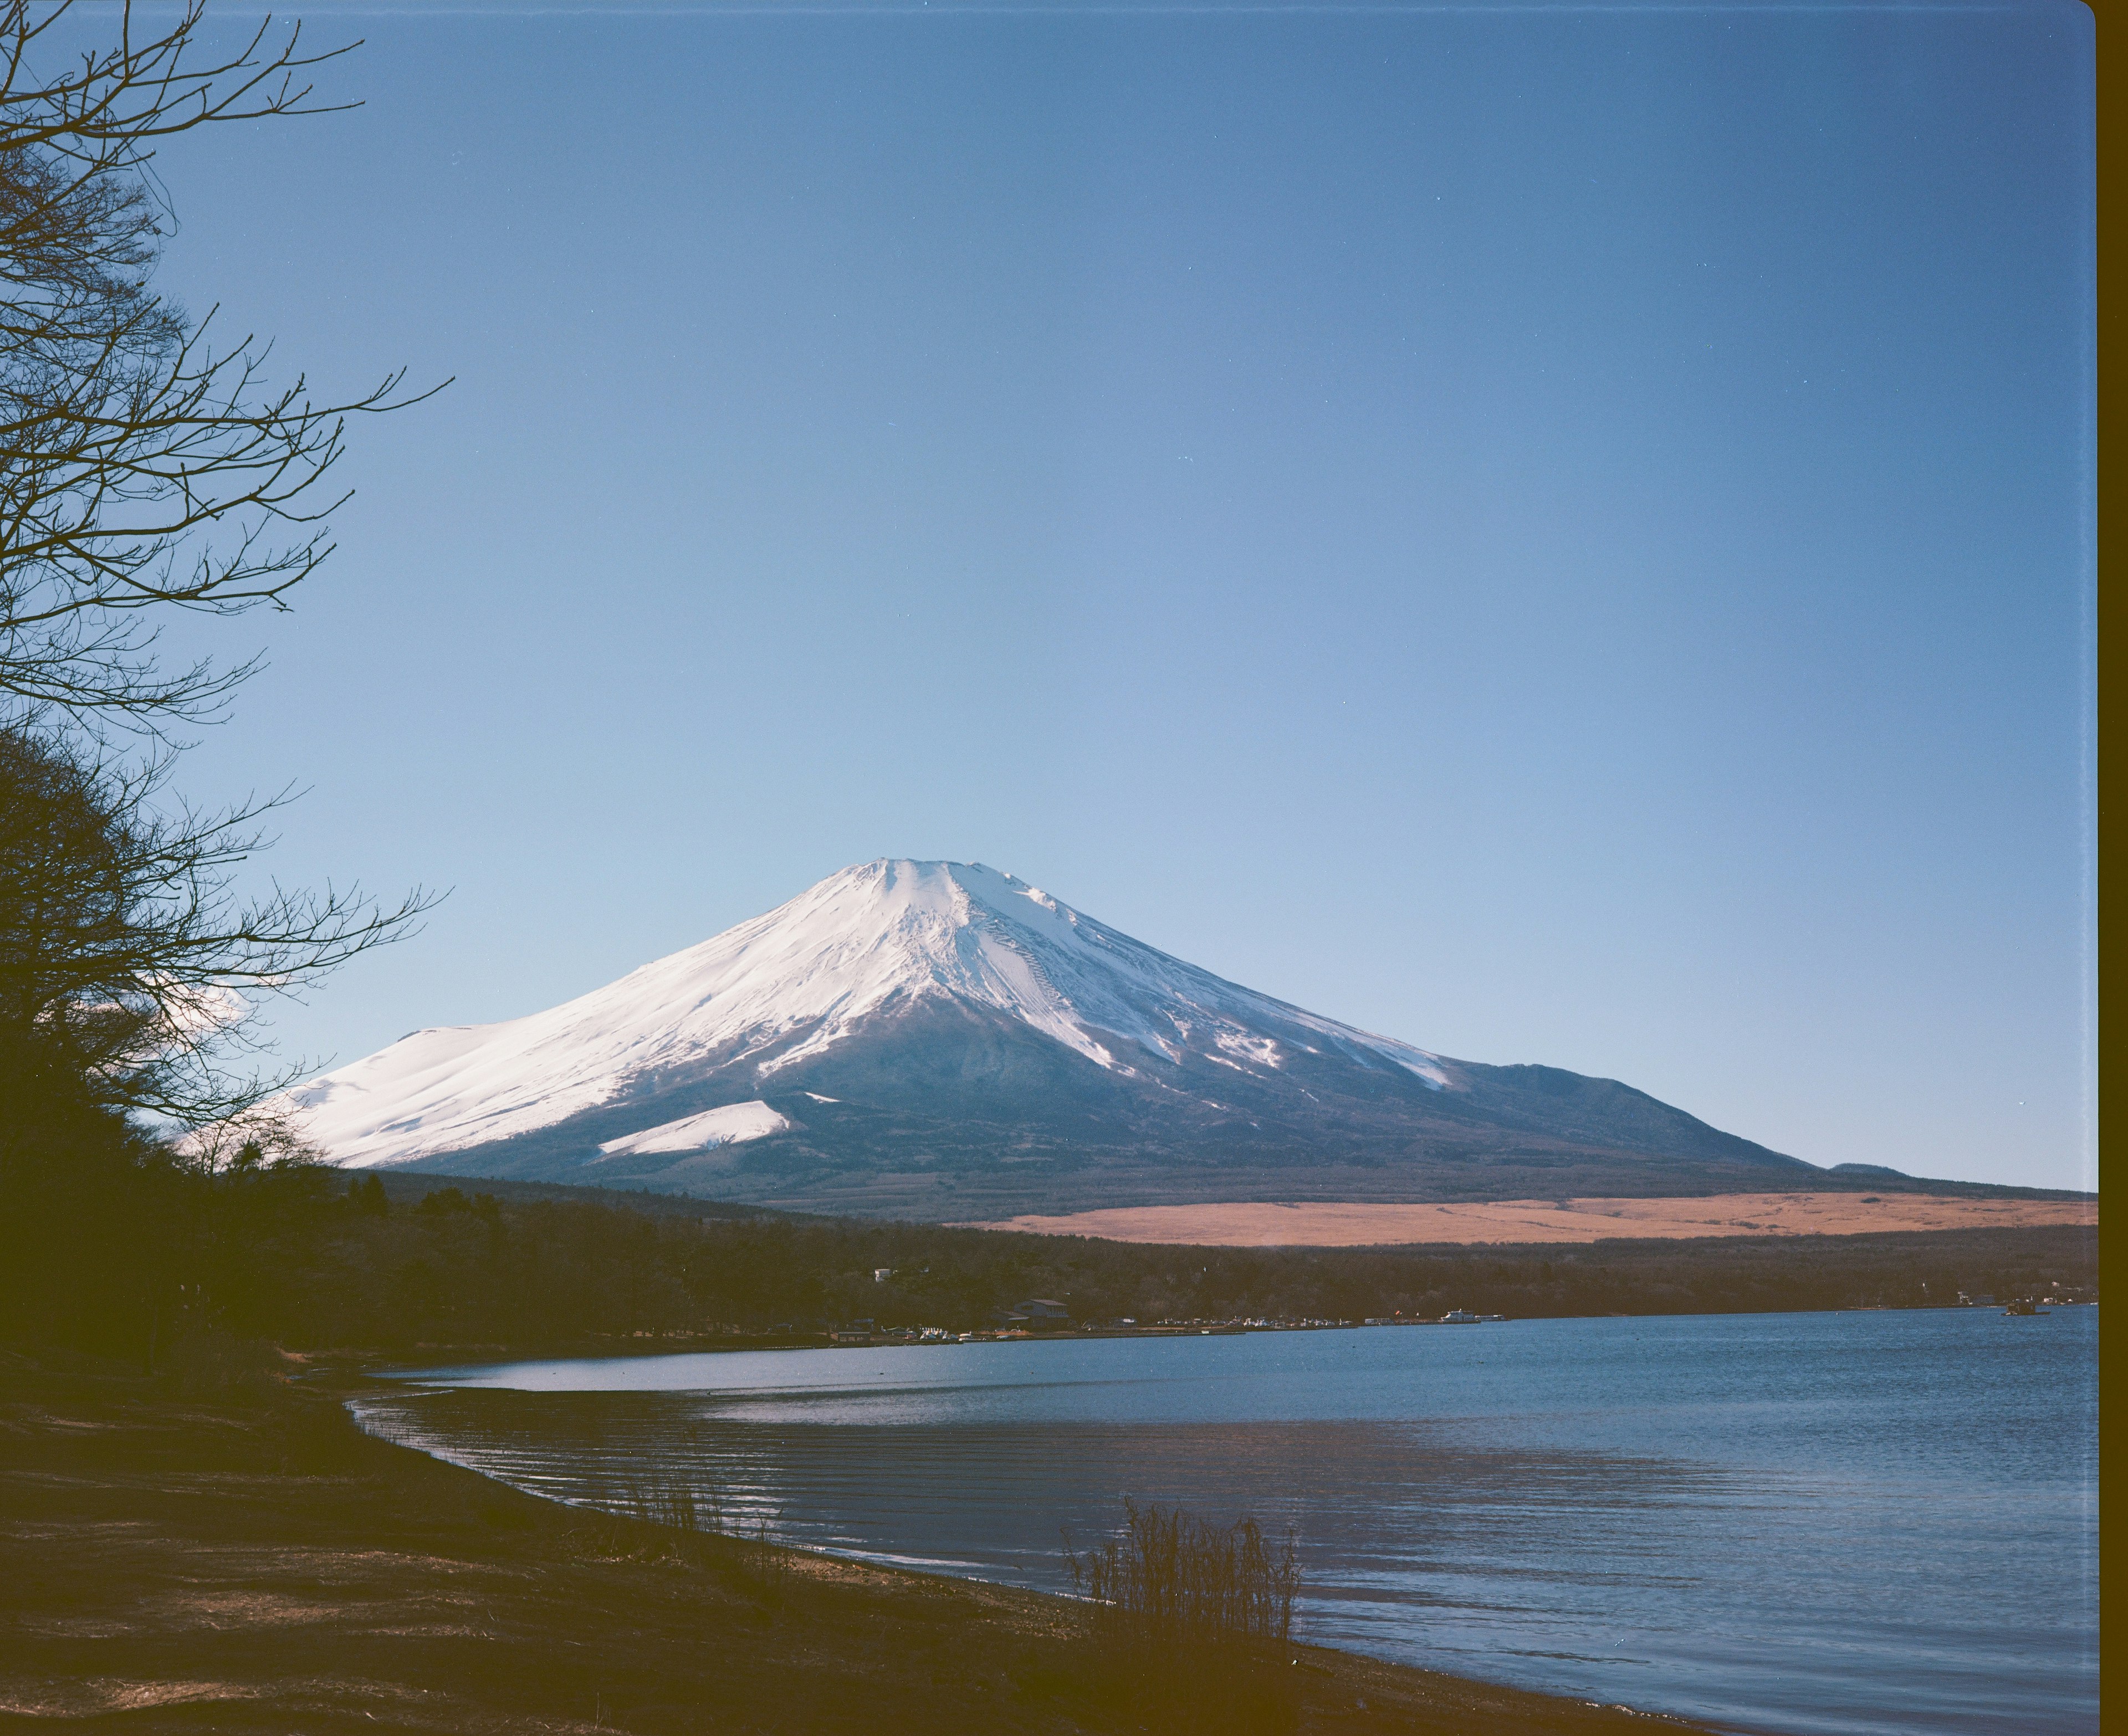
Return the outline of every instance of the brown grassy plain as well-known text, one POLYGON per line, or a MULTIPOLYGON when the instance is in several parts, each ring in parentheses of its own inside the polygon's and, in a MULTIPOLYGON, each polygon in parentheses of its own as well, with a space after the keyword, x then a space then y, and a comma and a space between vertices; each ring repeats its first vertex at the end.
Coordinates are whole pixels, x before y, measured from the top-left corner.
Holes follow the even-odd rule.
POLYGON ((1059 1216, 1025 1216, 974 1227, 1157 1244, 1257 1247, 1591 1243, 1609 1238, 1679 1239, 1737 1236, 1837 1235, 2097 1223, 2096 1200, 1993 1199, 1909 1193, 1743 1193, 1698 1198, 1524 1199, 1484 1203, 1411 1204, 1241 1202, 1098 1210, 1059 1216))

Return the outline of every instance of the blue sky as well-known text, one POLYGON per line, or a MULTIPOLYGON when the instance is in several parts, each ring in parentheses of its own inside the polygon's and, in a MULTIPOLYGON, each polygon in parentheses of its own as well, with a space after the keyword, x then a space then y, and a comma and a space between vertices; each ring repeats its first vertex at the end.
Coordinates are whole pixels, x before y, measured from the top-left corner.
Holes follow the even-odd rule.
POLYGON ((363 961, 278 1022, 290 1051, 349 1060, 419 1026, 499 1019, 553 1004, 881 853, 987 861, 1179 956, 1317 1010, 1470 1060, 1544 1062, 1620 1079, 1784 1151, 1977 1179, 2091 1186, 2088 1026, 2092 21, 2076 7, 1539 10, 313 9, 313 30, 368 40, 326 78, 359 111, 184 140, 160 164, 178 216, 164 284, 333 391, 394 368, 456 383, 430 405, 355 429, 336 557, 287 614, 183 634, 272 660, 186 771, 200 794, 304 784, 270 866, 285 879, 453 888, 421 937, 363 961))

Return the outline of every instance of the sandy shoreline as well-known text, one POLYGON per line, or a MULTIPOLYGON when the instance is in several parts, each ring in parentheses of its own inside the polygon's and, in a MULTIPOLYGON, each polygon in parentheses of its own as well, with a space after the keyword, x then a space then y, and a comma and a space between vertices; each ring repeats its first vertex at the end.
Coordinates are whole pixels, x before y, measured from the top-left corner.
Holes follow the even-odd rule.
POLYGON ((1241 1202, 1098 1210, 1057 1216, 1024 1216, 971 1226, 1137 1242, 1205 1245, 1349 1247, 1397 1244, 1470 1245, 1589 1243, 1608 1239, 1685 1239, 1741 1236, 1839 1235, 2097 1223, 2097 1202, 2084 1200, 2010 1200, 1905 1193, 1745 1193, 1700 1198, 1529 1199, 1480 1203, 1396 1205, 1327 1202, 1241 1202))

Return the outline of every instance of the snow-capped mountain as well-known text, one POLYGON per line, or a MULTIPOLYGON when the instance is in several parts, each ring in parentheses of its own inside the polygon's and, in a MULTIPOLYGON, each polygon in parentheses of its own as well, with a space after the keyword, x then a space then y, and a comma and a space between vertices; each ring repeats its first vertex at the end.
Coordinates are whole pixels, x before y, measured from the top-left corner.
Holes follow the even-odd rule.
POLYGON ((336 1162, 663 1188, 753 1202, 926 1215, 1192 1198, 1466 1198, 1508 1185, 1508 1172, 1589 1192, 1583 1171, 1629 1167, 1633 1192, 1693 1190, 1677 1162, 1733 1186, 1740 1171, 1812 1170, 1614 1084, 1541 1068, 1490 1068, 1454 1060, 1314 1014, 1218 978, 1095 921, 1014 876, 978 865, 881 860, 835 874, 781 907, 553 1009, 497 1024, 424 1030, 289 1093, 311 1136, 336 1162))

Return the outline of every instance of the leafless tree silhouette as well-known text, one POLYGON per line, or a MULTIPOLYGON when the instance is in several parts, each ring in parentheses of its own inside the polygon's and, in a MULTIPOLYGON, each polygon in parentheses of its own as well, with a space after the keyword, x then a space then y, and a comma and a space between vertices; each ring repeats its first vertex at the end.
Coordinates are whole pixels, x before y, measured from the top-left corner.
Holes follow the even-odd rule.
POLYGON ((404 405, 399 372, 351 400, 314 400, 304 379, 269 386, 267 349, 248 337, 217 347, 211 312, 197 321, 150 285, 169 215, 149 170, 159 140, 212 123, 321 113, 309 74, 346 50, 302 53, 299 25, 277 34, 269 19, 235 53, 200 55, 201 4, 143 38, 126 7, 112 47, 88 51, 48 72, 35 68, 75 0, 0 0, 0 695, 86 723, 148 729, 212 719, 254 664, 201 662, 169 669, 155 656, 156 616, 176 609, 227 614, 279 603, 332 552, 325 519, 344 499, 330 484, 349 417, 404 405))
MULTIPOLYGON (((167 799, 169 758, 94 757, 81 737, 17 725, 0 727, 0 1080, 29 1095, 78 1091, 107 1109, 146 1112, 197 1128, 224 1122, 302 1070, 262 1075, 255 1025, 263 998, 295 994, 363 951, 406 930, 428 904, 418 892, 382 910, 356 892, 271 889, 246 899, 235 888, 239 866, 267 843, 258 826, 272 802, 207 814, 167 799)), ((288 1129, 245 1121, 231 1136, 287 1146, 288 1129)))
POLYGON ((203 812, 172 795, 173 729, 216 721, 256 662, 167 663, 157 652, 159 628, 175 610, 224 614, 278 605, 332 553, 325 518, 344 498, 330 482, 349 417, 410 403, 397 372, 353 399, 314 399, 303 379, 270 385, 268 348, 247 337, 227 345, 150 283, 169 216, 150 167, 159 140, 211 124, 325 112, 310 75, 346 48, 313 55, 269 20, 230 52, 205 52, 200 0, 140 34, 130 3, 117 14, 115 45, 63 54, 57 42, 76 0, 0 0, 0 1090, 19 1129, 36 1100, 214 1127, 287 1078, 255 1070, 261 998, 295 993, 367 948, 406 932, 428 901, 420 892, 384 908, 353 889, 240 894, 241 866, 268 845, 259 824, 286 795, 203 812))

